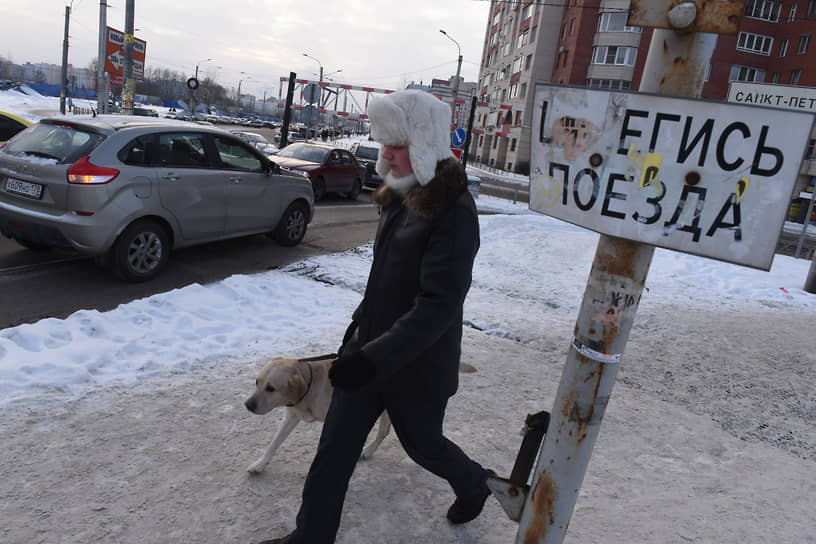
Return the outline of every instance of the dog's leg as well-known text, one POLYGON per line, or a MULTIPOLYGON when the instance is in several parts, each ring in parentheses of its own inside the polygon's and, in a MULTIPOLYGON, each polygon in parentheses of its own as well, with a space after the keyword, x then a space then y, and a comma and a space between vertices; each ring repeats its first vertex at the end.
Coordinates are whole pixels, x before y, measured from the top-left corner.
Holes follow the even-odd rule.
POLYGON ((378 431, 376 436, 372 443, 365 448, 361 455, 361 460, 370 459, 388 434, 391 427, 391 422, 387 412, 385 410, 380 417, 378 431))
POLYGON ((280 445, 281 445, 300 421, 300 417, 294 412, 287 408, 285 414, 281 427, 270 445, 262 457, 261 457, 248 467, 248 471, 252 473, 259 473, 263 471, 280 445))

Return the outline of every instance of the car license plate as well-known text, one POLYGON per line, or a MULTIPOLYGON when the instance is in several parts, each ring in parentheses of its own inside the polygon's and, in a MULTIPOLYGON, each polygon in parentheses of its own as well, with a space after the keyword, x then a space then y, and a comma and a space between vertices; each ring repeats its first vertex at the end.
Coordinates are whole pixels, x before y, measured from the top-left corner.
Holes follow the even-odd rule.
POLYGON ((5 186, 5 190, 10 193, 14 193, 36 199, 41 199, 42 195, 43 186, 40 184, 28 182, 12 178, 6 178, 5 186))

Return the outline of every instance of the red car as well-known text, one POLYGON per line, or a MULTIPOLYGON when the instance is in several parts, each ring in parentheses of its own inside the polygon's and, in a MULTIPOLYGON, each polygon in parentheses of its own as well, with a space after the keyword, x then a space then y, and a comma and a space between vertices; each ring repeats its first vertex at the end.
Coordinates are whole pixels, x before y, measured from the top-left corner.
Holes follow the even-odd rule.
POLYGON ((282 167, 306 173, 311 180, 315 201, 322 199, 327 192, 343 194, 351 199, 356 199, 362 188, 362 183, 365 178, 365 169, 348 150, 324 145, 309 143, 293 143, 268 158, 282 167))

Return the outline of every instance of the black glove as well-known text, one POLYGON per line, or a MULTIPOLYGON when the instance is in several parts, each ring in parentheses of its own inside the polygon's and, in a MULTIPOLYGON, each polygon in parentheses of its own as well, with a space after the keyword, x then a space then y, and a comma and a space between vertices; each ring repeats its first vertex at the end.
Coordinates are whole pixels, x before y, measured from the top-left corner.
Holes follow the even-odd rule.
POLYGON ((357 330, 358 325, 356 321, 352 321, 348 327, 345 333, 340 347, 337 351, 338 355, 342 355, 345 348, 347 344, 357 330))
POLYGON ((329 378, 333 386, 344 390, 350 392, 356 391, 373 379, 376 373, 375 367, 367 357, 360 351, 346 355, 342 355, 333 362, 329 370, 329 378))

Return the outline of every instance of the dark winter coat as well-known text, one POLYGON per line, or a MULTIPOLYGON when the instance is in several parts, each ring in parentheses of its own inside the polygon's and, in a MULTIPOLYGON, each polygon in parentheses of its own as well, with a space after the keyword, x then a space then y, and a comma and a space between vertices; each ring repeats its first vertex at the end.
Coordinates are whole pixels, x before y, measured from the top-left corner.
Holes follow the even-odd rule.
POLYGON ((403 198, 383 184, 375 194, 375 201, 383 207, 373 249, 373 261, 363 300, 352 316, 358 330, 344 350, 345 354, 360 350, 376 368, 375 380, 363 389, 377 391, 409 391, 416 388, 446 396, 452 395, 458 387, 458 371, 460 359, 464 300, 471 284, 472 266, 479 247, 479 227, 475 203, 467 188, 467 178, 461 163, 453 158, 438 162, 434 179, 424 186, 414 186, 403 198))

